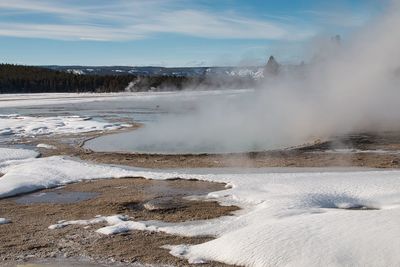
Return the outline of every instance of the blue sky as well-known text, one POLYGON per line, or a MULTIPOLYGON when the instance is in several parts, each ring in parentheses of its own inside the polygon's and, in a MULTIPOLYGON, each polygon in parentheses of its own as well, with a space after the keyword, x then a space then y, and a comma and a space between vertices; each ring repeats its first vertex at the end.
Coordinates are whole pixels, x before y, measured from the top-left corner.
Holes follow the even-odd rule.
POLYGON ((377 15, 385 8, 386 0, 197 0, 0 0, 0 62, 16 63, 32 65, 139 65, 176 66, 206 66, 215 65, 262 64, 269 55, 273 54, 283 62, 300 62, 305 56, 304 49, 314 39, 341 33, 345 37, 377 15))

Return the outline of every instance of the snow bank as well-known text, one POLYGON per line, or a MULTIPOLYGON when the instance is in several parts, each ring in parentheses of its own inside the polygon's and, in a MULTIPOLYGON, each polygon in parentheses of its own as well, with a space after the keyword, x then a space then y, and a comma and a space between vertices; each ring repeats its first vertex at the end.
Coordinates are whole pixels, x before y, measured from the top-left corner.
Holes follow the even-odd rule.
POLYGON ((168 177, 194 178, 228 183, 231 188, 209 194, 207 198, 213 198, 226 205, 238 205, 244 209, 233 215, 211 220, 176 223, 168 223, 153 221, 115 221, 108 226, 98 229, 97 232, 108 235, 134 230, 156 231, 185 236, 213 235, 215 240, 196 245, 183 245, 167 246, 172 255, 188 259, 189 263, 200 263, 208 261, 216 261, 245 266, 398 266, 400 262, 399 248, 400 244, 400 228, 398 224, 400 217, 400 171, 323 171, 279 169, 243 172, 221 173, 215 169, 204 173, 186 173, 182 172, 172 173, 143 172, 139 175, 149 178, 162 179, 168 177))
POLYGON ((57 133, 57 134, 78 133, 82 133, 94 131, 113 130, 131 126, 127 124, 100 122, 92 120, 90 117, 70 116, 42 117, 22 116, 15 114, 9 115, 0 115, 0 135, 31 136, 50 134, 57 133))
POLYGON ((7 219, 3 218, 0 218, 0 225, 4 224, 8 224, 12 222, 11 221, 7 219))
POLYGON ((35 158, 38 154, 37 152, 21 149, 12 149, 0 148, 0 173, 4 174, 0 179, 0 198, 7 197, 23 193, 26 193, 41 189, 55 187, 69 183, 85 180, 93 179, 112 178, 135 177, 143 177, 146 175, 160 179, 173 178, 177 176, 172 173, 154 173, 136 168, 126 168, 92 164, 80 161, 73 160, 67 157, 57 156, 42 158, 35 158))
MULTIPOLYGON (((370 171, 366 172, 269 173, 261 174, 231 175, 229 179, 233 185, 232 189, 222 192, 216 192, 211 195, 224 203, 238 204, 244 208, 246 212, 233 217, 226 217, 205 222, 195 222, 175 225, 167 224, 156 229, 171 234, 188 235, 215 235, 216 239, 202 244, 190 246, 184 245, 170 246, 171 254, 188 259, 192 264, 211 260, 246 266, 398 266, 400 262, 399 248, 400 244, 400 228, 397 223, 400 218, 400 171, 370 171)), ((227 176, 214 177, 218 181, 226 181, 227 176)))
POLYGON ((56 229, 72 224, 86 225, 105 221, 109 226, 98 229, 97 233, 112 234, 134 230, 157 231, 179 235, 190 236, 211 235, 217 238, 199 245, 180 245, 168 247, 173 255, 185 258, 192 263, 215 261, 248 266, 400 266, 400 228, 398 224, 400 217, 400 171, 333 171, 321 169, 268 169, 226 170, 222 169, 154 171, 136 168, 125 168, 90 164, 61 157, 33 158, 36 154, 23 150, 10 150, 1 154, 0 159, 6 159, 0 166, 0 172, 5 174, 0 179, 0 198, 44 188, 52 187, 87 179, 130 177, 143 177, 155 179, 164 179, 178 177, 186 179, 192 178, 226 183, 230 186, 226 190, 210 193, 207 198, 216 200, 225 205, 238 205, 243 209, 233 215, 211 220, 177 223, 168 223, 152 221, 130 221, 125 217, 100 217, 92 220, 62 221, 49 228, 56 229))
POLYGON ((0 167, 9 164, 11 160, 12 161, 23 160, 37 157, 40 154, 36 152, 31 150, 23 149, 0 148, 0 167))
POLYGON ((40 189, 48 188, 88 179, 115 178, 134 176, 136 172, 126 170, 121 168, 98 165, 75 161, 70 159, 58 156, 53 157, 30 159, 17 162, 0 168, 0 172, 5 174, 0 179, 0 198, 8 197, 18 194, 30 192, 40 189))

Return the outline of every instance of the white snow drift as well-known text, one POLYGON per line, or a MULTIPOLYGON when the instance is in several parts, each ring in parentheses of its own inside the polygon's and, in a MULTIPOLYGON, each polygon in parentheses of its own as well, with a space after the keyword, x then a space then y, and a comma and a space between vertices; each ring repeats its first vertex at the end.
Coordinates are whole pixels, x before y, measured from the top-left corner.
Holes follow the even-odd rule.
POLYGON ((131 168, 114 167, 105 165, 97 165, 71 159, 67 157, 56 156, 41 158, 35 158, 39 155, 37 152, 24 149, 20 149, 0 148, 0 173, 4 174, 0 179, 0 198, 12 196, 23 193, 26 193, 41 189, 55 187, 78 181, 93 179, 133 177, 144 177, 149 174, 149 178, 155 177, 162 179, 177 177, 175 173, 153 173, 141 169, 131 168))
POLYGON ((94 131, 113 130, 130 126, 129 124, 111 123, 95 121, 89 117, 71 116, 40 117, 26 116, 21 116, 17 114, 11 114, 9 115, 0 115, 0 135, 28 136, 32 136, 57 133, 57 134, 76 133, 82 133, 94 131))
POLYGON ((37 157, 40 154, 32 150, 22 149, 1 148, 0 148, 0 168, 11 164, 15 161, 29 159, 37 157))
POLYGON ((36 155, 23 150, 8 150, 0 159, 10 159, 1 162, 0 172, 5 174, 0 179, 0 198, 44 188, 53 187, 79 180, 118 177, 143 177, 155 179, 163 179, 176 177, 189 178, 227 183, 230 187, 225 190, 211 193, 206 197, 216 200, 225 205, 238 205, 243 209, 234 215, 211 220, 180 223, 168 223, 153 221, 133 221, 122 215, 101 217, 86 221, 79 220, 66 222, 62 221, 50 228, 55 229, 72 224, 92 224, 101 221, 110 225, 96 230, 102 234, 112 234, 134 230, 158 231, 185 236, 210 235, 215 236, 214 240, 196 245, 187 245, 167 246, 173 255, 185 258, 191 263, 199 263, 212 260, 233 264, 249 266, 400 266, 400 228, 398 224, 400 217, 400 171, 335 171, 324 169, 276 169, 222 170, 212 169, 192 171, 153 171, 135 168, 126 168, 89 164, 62 157, 34 158, 36 155))

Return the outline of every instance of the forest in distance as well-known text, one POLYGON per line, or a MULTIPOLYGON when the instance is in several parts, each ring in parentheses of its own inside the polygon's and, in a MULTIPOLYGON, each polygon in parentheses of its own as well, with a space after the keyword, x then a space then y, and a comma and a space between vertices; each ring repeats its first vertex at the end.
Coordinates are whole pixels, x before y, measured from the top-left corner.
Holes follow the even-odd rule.
POLYGON ((116 92, 129 91, 134 92, 157 91, 170 91, 188 89, 194 90, 211 88, 215 89, 230 88, 230 89, 252 87, 256 84, 257 79, 250 75, 245 76, 235 75, 218 75, 206 75, 205 73, 198 75, 165 75, 160 74, 154 75, 142 75, 134 74, 116 75, 79 74, 65 71, 61 71, 43 67, 8 64, 0 64, 0 93, 42 93, 46 92, 69 93, 92 92, 116 92))

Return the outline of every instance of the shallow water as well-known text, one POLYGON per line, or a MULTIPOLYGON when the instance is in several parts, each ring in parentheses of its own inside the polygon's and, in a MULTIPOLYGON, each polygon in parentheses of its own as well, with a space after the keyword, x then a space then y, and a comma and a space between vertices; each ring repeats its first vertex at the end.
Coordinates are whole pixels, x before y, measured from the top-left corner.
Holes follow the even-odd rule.
MULTIPOLYGON (((6 107, 0 107, 0 114, 17 114, 29 116, 64 116, 75 115, 89 117, 99 121, 116 119, 117 120, 122 118, 145 124, 147 126, 157 123, 163 120, 166 116, 185 115, 195 111, 198 106, 203 106, 212 101, 219 99, 227 99, 251 92, 253 90, 217 90, 213 91, 193 91, 161 93, 140 93, 131 95, 101 96, 97 99, 93 97, 74 95, 74 99, 65 98, 44 94, 41 99, 37 99, 34 106, 25 105, 6 107), (36 105, 42 101, 44 105, 36 105), (73 102, 83 100, 87 102, 73 102)), ((173 154, 192 153, 190 154, 209 153, 244 152, 249 150, 247 149, 227 150, 212 138, 200 144, 189 139, 184 143, 158 142, 151 137, 145 144, 142 137, 137 135, 137 132, 126 132, 126 133, 107 136, 88 142, 87 148, 97 151, 130 152, 173 154)), ((0 143, 6 143, 15 138, 15 136, 0 136, 0 143)))
POLYGON ((47 203, 62 204, 66 204, 75 203, 91 199, 99 195, 99 193, 91 192, 77 192, 61 191, 57 192, 41 192, 24 195, 15 199, 16 203, 25 205, 30 204, 47 203))

